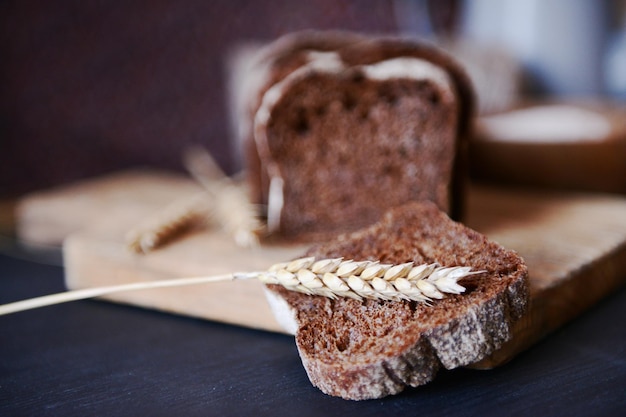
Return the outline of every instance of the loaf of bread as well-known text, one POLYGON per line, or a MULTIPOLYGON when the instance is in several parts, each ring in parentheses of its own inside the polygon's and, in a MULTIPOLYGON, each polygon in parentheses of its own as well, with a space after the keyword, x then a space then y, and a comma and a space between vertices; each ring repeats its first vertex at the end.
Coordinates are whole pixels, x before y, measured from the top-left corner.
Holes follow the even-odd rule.
POLYGON ((444 266, 469 266, 476 271, 486 271, 458 281, 466 292, 432 301, 431 305, 409 301, 356 300, 351 298, 333 299, 290 291, 278 285, 267 285, 268 299, 278 321, 294 335, 301 360, 312 383, 325 393, 353 400, 374 399, 398 393, 408 387, 416 387, 432 380, 441 367, 449 369, 477 362, 497 349, 510 338, 513 324, 525 313, 528 301, 527 267, 518 255, 489 240, 484 236, 451 219, 431 202, 414 202, 392 209, 378 222, 364 229, 347 234, 313 248, 307 255, 322 258, 337 258, 377 261, 394 265, 411 261, 419 264, 436 262, 444 266))
POLYGON ((465 148, 473 105, 472 91, 466 75, 450 57, 431 46, 404 39, 377 37, 372 38, 343 32, 305 32, 290 35, 269 46, 257 56, 258 73, 248 90, 250 128, 245 145, 247 157, 246 167, 255 202, 266 206, 269 229, 287 238, 326 237, 334 233, 352 231, 378 220, 385 210, 413 200, 429 200, 454 218, 459 218, 461 211, 465 148))

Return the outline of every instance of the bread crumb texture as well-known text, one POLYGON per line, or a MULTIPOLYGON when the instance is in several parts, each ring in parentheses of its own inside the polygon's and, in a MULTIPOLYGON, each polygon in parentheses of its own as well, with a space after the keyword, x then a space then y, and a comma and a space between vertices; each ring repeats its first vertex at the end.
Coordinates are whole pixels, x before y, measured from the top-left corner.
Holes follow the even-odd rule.
POLYGON ((286 206, 281 219, 283 230, 296 234, 323 227, 325 231, 354 229, 354 223, 371 224, 387 209, 415 199, 427 199, 438 202, 443 209, 448 209, 448 190, 441 178, 452 178, 452 159, 446 156, 455 153, 456 121, 452 117, 456 112, 456 102, 443 102, 442 95, 430 82, 404 79, 382 82, 367 80, 357 72, 341 76, 324 74, 312 75, 303 82, 293 85, 273 110, 284 117, 272 119, 268 127, 268 135, 271 152, 284 177, 289 179, 284 190, 286 206), (444 111, 435 111, 434 106, 446 107, 444 111))

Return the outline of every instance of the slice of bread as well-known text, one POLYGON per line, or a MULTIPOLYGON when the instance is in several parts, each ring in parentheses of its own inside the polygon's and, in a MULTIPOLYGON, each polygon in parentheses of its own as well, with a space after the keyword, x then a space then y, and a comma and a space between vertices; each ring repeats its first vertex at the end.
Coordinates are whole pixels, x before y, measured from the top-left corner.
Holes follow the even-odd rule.
POLYGON ((266 170, 262 165, 259 156, 253 130, 255 115, 267 90, 296 69, 306 63, 308 51, 332 51, 352 43, 365 41, 365 37, 355 33, 340 31, 329 31, 306 30, 285 35, 269 43, 258 43, 240 46, 233 51, 229 66, 229 96, 234 134, 237 142, 235 146, 237 152, 242 158, 241 162, 245 167, 247 180, 250 186, 251 200, 256 203, 267 203, 266 191, 269 183, 266 170))
POLYGON ((463 294, 451 295, 428 304, 405 301, 356 300, 349 298, 330 299, 322 296, 311 296, 287 290, 277 285, 267 285, 268 299, 278 320, 289 331, 293 332, 303 364, 312 383, 327 394, 354 400, 372 399, 398 393, 408 386, 415 387, 431 381, 441 367, 449 369, 470 364, 480 360, 498 348, 510 338, 512 326, 525 312, 528 301, 527 269, 522 259, 515 253, 502 247, 463 225, 453 221, 430 202, 414 202, 392 209, 376 224, 317 246, 309 251, 308 256, 378 261, 395 264, 413 261, 417 264, 436 262, 444 266, 468 266, 485 272, 467 278, 458 282, 467 289, 463 294))
POLYGON ((325 33, 311 32, 293 35, 270 46, 263 55, 264 81, 257 84, 258 94, 251 94, 253 126, 248 143, 247 171, 258 202, 267 206, 268 227, 285 237, 329 236, 338 232, 352 231, 378 220, 387 208, 415 200, 431 200, 452 217, 459 218, 461 211, 464 149, 473 103, 471 88, 465 75, 452 59, 433 47, 398 38, 372 38, 337 32, 325 33))

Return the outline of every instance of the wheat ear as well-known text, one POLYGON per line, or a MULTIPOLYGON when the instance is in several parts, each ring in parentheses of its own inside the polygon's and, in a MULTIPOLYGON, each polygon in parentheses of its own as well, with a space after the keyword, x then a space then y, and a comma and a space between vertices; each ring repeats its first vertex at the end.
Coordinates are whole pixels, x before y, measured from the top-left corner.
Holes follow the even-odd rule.
POLYGON ((250 202, 247 188, 223 172, 209 153, 201 147, 192 147, 184 155, 184 163, 187 170, 190 174, 205 190, 212 198, 212 202, 210 215, 213 221, 234 238, 236 244, 242 247, 249 247, 258 245, 258 235, 262 232, 263 226, 259 219, 256 207, 250 202))
POLYGON ((185 233, 194 227, 207 223, 208 205, 206 201, 206 196, 204 192, 198 193, 187 199, 176 200, 160 211, 149 216, 129 231, 125 237, 127 247, 137 253, 148 253, 185 233))
POLYGON ((360 300, 364 298, 391 300, 410 300, 429 303, 434 299, 442 299, 445 293, 460 294, 466 289, 457 282, 461 279, 485 271, 472 271, 470 267, 460 266, 444 267, 436 263, 416 265, 412 262, 395 265, 380 263, 376 261, 361 261, 343 260, 342 258, 317 260, 312 257, 296 259, 291 262, 273 265, 267 272, 260 274, 258 278, 266 284, 279 284, 290 290, 313 295, 320 295, 332 298, 348 297, 360 300))
POLYGON ((44 296, 11 303, 0 306, 0 316, 41 307, 107 295, 112 293, 168 287, 203 284, 213 282, 234 280, 257 279, 266 284, 278 284, 290 290, 312 295, 318 295, 332 298, 347 297, 359 300, 366 298, 398 301, 407 300, 429 303, 434 299, 442 299, 445 293, 459 294, 465 291, 464 287, 458 284, 460 279, 485 271, 472 271, 470 267, 459 266, 443 267, 436 263, 430 264, 415 265, 411 262, 396 265, 384 264, 372 261, 345 261, 341 258, 315 260, 312 256, 288 262, 276 264, 261 272, 245 272, 202 277, 183 278, 82 289, 44 296))
POLYGON ((187 198, 174 201, 163 209, 151 215, 126 234, 126 244, 129 249, 137 253, 148 253, 162 246, 198 225, 217 225, 230 234, 239 247, 250 247, 258 245, 258 235, 262 232, 263 226, 257 216, 257 210, 249 201, 246 188, 225 175, 210 155, 203 148, 193 147, 184 154, 184 163, 191 176, 203 187, 204 191, 187 198))

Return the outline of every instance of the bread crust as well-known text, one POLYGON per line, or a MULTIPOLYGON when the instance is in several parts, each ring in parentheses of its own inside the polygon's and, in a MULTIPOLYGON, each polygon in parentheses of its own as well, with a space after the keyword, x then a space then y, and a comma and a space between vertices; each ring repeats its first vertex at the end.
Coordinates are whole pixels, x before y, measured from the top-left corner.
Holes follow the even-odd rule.
POLYGON ((283 305, 281 316, 290 315, 301 360, 311 382, 326 394, 353 400, 373 399, 399 393, 407 387, 415 387, 430 382, 441 368, 451 369, 477 362, 502 346, 511 336, 512 326, 526 311, 529 296, 527 269, 522 259, 514 252, 502 247, 476 232, 451 220, 431 202, 415 202, 390 210, 379 223, 311 249, 307 255, 321 257, 344 257, 349 259, 372 260, 396 264, 409 261, 418 263, 438 262, 445 266, 462 265, 487 272, 461 282, 467 293, 447 296, 429 306, 425 304, 341 298, 335 300, 293 292, 276 285, 268 285, 268 291, 273 295, 269 305, 275 306, 278 299, 283 305), (285 302, 290 309, 288 314, 284 307, 285 302))

